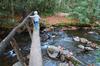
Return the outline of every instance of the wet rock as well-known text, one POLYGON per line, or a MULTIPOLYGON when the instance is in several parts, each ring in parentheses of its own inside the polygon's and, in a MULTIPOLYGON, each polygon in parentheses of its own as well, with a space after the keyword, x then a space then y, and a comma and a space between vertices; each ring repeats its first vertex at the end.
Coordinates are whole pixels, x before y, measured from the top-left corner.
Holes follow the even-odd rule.
POLYGON ((78 45, 78 47, 84 50, 86 50, 90 51, 94 50, 94 49, 90 47, 86 47, 82 45, 78 45))
POLYGON ((80 40, 81 39, 77 36, 73 38, 73 40, 79 42, 80 40))
POLYGON ((83 49, 86 48, 82 45, 78 45, 79 48, 83 49))
POLYGON ((47 54, 48 53, 50 57, 56 58, 59 54, 63 55, 68 58, 72 56, 74 54, 68 50, 64 50, 64 47, 58 46, 59 47, 52 46, 48 46, 47 50, 47 54))
POLYGON ((91 51, 95 49, 92 48, 90 47, 86 47, 83 49, 91 51))
POLYGON ((80 42, 83 43, 87 43, 88 41, 88 40, 84 38, 80 38, 80 42))
POLYGON ((59 53, 59 49, 57 47, 53 46, 48 46, 47 51, 47 52, 49 56, 49 57, 54 58, 56 58, 57 57, 59 53))
POLYGON ((49 47, 48 45, 49 49, 48 47, 47 52, 49 56, 50 57, 54 59, 57 59, 64 62, 64 61, 68 61, 72 59, 76 61, 78 61, 74 59, 77 59, 72 57, 74 57, 72 52, 71 52, 67 50, 62 49, 64 48, 57 46, 59 47, 51 46, 49 47))

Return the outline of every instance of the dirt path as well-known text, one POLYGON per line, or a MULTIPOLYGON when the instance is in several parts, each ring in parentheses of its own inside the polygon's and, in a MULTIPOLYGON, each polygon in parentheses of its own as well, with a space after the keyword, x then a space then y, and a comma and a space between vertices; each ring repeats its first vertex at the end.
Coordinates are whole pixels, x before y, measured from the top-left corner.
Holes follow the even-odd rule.
POLYGON ((76 23, 78 21, 74 19, 69 19, 65 17, 61 16, 49 16, 45 18, 44 18, 49 25, 53 25, 61 23, 76 23))

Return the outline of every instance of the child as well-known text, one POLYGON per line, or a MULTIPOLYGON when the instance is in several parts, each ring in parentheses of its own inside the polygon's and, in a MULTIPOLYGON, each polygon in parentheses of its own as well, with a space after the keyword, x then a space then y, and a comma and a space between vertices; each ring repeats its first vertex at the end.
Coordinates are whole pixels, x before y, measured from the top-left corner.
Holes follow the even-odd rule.
POLYGON ((40 16, 39 16, 37 11, 34 11, 34 15, 33 16, 29 16, 34 20, 34 30, 39 30, 39 24, 40 16))

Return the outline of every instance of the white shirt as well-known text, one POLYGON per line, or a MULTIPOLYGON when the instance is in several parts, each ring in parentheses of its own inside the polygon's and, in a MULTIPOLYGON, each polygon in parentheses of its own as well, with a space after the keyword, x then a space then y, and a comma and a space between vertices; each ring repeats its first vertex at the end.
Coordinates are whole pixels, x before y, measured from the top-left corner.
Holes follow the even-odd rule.
POLYGON ((31 16, 29 17, 31 17, 35 20, 33 21, 39 21, 40 17, 40 16, 36 14, 37 15, 31 16))

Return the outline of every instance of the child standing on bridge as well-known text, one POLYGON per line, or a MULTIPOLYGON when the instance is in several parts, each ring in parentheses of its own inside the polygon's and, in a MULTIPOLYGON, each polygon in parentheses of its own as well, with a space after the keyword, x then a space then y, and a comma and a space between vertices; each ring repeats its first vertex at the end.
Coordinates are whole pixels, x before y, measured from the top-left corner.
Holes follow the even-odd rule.
POLYGON ((37 11, 34 11, 34 15, 33 16, 29 16, 34 20, 34 30, 39 30, 39 24, 40 16, 39 16, 37 11))

